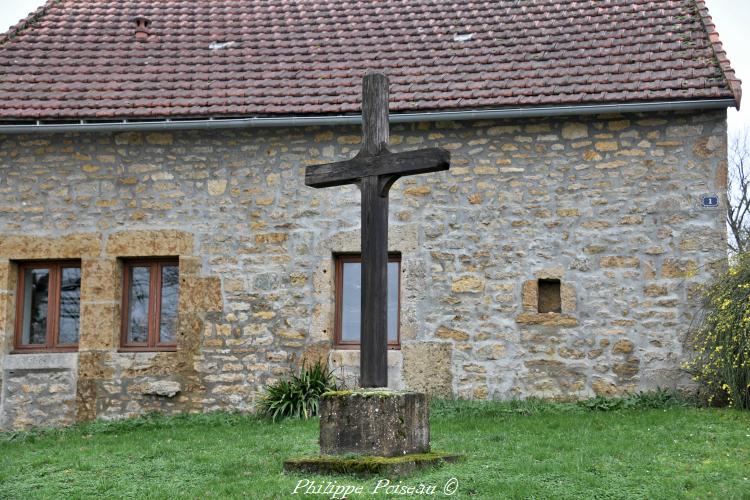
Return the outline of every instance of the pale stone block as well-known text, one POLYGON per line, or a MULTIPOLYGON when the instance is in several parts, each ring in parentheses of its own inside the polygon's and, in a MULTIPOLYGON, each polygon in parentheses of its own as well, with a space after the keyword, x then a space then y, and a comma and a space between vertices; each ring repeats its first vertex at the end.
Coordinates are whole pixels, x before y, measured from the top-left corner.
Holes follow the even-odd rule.
POLYGON ((199 277, 190 275, 186 276, 182 275, 180 279, 179 305, 180 311, 191 312, 199 311, 208 312, 221 312, 223 309, 223 299, 221 291, 221 283, 219 277, 199 277))
POLYGON ((106 251, 109 256, 118 257, 141 257, 193 255, 194 238, 192 234, 186 232, 174 230, 129 230, 111 234, 108 238, 106 245, 106 251))
POLYGON ((16 287, 16 279, 17 273, 16 266, 12 264, 8 259, 0 259, 0 292, 6 292, 15 293, 16 287))
POLYGON ((202 261, 201 257, 196 256, 184 255, 179 255, 179 259, 178 263, 179 267, 179 274, 182 276, 190 274, 200 274, 202 270, 202 261))
POLYGON ((606 268, 638 268, 640 265, 640 261, 637 257, 621 256, 609 256, 600 258, 600 266, 606 268))
POLYGON ((179 382, 171 380, 152 380, 139 383, 133 386, 128 391, 144 395, 159 396, 168 398, 172 398, 182 391, 182 386, 179 382))
POLYGON ((113 258, 107 259, 98 259, 84 258, 81 263, 81 301, 116 301, 121 297, 122 279, 122 275, 117 260, 113 258))
POLYGON ((404 383, 409 389, 433 395, 447 397, 453 393, 452 349, 450 344, 434 342, 410 342, 401 346, 404 359, 404 383))
POLYGON ((661 278, 688 278, 694 276, 697 272, 697 265, 695 261, 691 259, 686 259, 668 258, 664 260, 661 270, 661 278))
POLYGON ((76 370, 78 363, 78 358, 79 354, 74 351, 69 353, 39 353, 9 354, 5 356, 3 368, 6 370, 56 370, 60 369, 69 370, 76 370))
POLYGON ((482 278, 474 276, 464 276, 459 278, 454 279, 451 285, 451 290, 455 293, 480 293, 484 291, 485 287, 485 280, 482 278))
POLYGON ((8 258, 14 260, 45 259, 69 259, 98 256, 101 251, 101 235, 96 233, 76 233, 58 237, 21 235, 0 235, 0 257, 8 258))
POLYGON ((567 122, 563 125, 561 134, 564 139, 571 140, 583 138, 588 136, 588 128, 587 124, 583 123, 573 122, 567 122))
MULTIPOLYGON (((334 371, 334 375, 348 387, 358 387, 360 378, 360 351, 357 349, 339 349, 330 351, 328 360, 330 369, 334 371)), ((401 350, 397 350, 389 349, 387 355, 388 389, 397 390, 402 389, 404 385, 403 376, 403 355, 401 350)))
POLYGON ((102 350, 111 349, 120 344, 117 340, 120 327, 120 304, 117 302, 99 302, 91 303, 82 301, 80 305, 80 328, 79 349, 84 350, 102 350))
POLYGON ((565 327, 573 327, 578 326, 578 320, 575 318, 557 313, 540 313, 532 314, 520 314, 515 317, 516 323, 528 325, 554 326, 565 327))
POLYGON ((563 314, 571 314, 575 313, 577 304, 575 287, 571 284, 566 282, 562 282, 560 290, 561 298, 561 310, 563 314))
POLYGON ((208 193, 212 196, 217 196, 222 195, 226 191, 227 183, 227 179, 215 179, 207 181, 207 187, 208 193))
POLYGON ((469 339, 470 337, 468 333, 458 330, 451 329, 444 326, 440 326, 435 333, 436 337, 444 339, 449 339, 459 341, 464 341, 469 339))
POLYGON ((174 140, 173 134, 169 133, 161 132, 154 132, 146 135, 146 140, 149 144, 156 145, 171 145, 174 140))
POLYGON ((558 265, 553 267, 545 268, 540 269, 534 272, 534 276, 538 279, 562 279, 565 271, 563 267, 558 265))
POLYGON ((528 280, 523 282, 522 287, 522 306, 524 310, 531 311, 536 311, 538 304, 538 280, 528 280))

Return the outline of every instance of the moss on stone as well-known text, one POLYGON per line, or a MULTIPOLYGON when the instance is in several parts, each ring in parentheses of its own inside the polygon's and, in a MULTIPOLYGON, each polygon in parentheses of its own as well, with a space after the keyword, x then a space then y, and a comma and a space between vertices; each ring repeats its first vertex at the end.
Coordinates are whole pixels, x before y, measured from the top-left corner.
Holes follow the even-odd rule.
POLYGON ((401 456, 388 457, 376 456, 350 455, 337 456, 325 455, 302 457, 289 459, 284 462, 284 469, 288 471, 297 471, 342 474, 370 475, 377 474, 389 474, 400 475, 409 473, 415 470, 448 462, 454 462, 461 457, 455 454, 444 452, 428 452, 430 453, 409 454, 401 456))
POLYGON ((413 393, 410 391, 397 391, 385 389, 357 389, 353 390, 345 390, 329 391, 322 394, 321 397, 329 398, 336 397, 356 396, 368 398, 371 397, 379 397, 381 398, 403 396, 401 395, 413 393))

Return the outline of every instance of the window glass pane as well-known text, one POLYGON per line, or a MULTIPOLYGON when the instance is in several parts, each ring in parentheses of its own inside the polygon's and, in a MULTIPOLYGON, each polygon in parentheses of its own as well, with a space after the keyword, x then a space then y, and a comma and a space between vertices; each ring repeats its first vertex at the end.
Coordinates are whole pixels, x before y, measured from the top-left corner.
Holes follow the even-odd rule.
MULTIPOLYGON (((361 262, 343 262, 342 292, 341 337, 342 342, 360 342, 361 309, 361 262)), ((387 311, 388 340, 393 343, 397 342, 399 315, 398 306, 399 262, 388 262, 388 288, 387 311)))
POLYGON ((162 266, 161 303, 160 332, 159 342, 169 344, 175 343, 177 328, 178 286, 179 282, 178 277, 178 266, 174 265, 162 266))
POLYGON ((359 342, 360 338, 361 308, 361 263, 357 262, 343 262, 342 296, 341 307, 342 307, 341 322, 341 340, 345 342, 359 342))
POLYGON ((22 337, 21 345, 37 345, 46 343, 47 321, 48 309, 49 269, 26 269, 24 273, 24 293, 22 337))
POLYGON ((150 267, 146 266, 129 268, 128 313, 127 343, 146 343, 148 339, 148 321, 150 286, 150 267))
POLYGON ((387 278, 388 282, 387 313, 388 337, 388 341, 392 343, 396 343, 398 339, 398 328, 399 314, 398 306, 399 302, 398 298, 399 276, 399 262, 388 262, 388 274, 387 278))
POLYGON ((59 338, 58 340, 59 344, 77 344, 79 336, 80 298, 81 272, 80 268, 62 268, 61 277, 60 312, 59 338))

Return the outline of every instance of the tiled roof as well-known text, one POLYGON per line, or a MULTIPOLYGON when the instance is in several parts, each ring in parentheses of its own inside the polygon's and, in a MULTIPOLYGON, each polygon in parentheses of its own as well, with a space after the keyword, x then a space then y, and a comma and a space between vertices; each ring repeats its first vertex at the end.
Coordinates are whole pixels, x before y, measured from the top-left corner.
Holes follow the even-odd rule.
POLYGON ((360 78, 367 69, 384 69, 391 77, 391 112, 410 112, 576 104, 587 104, 728 98, 740 103, 739 87, 702 0, 497 0, 493 1, 389 0, 51 0, 0 39, 0 120, 103 119, 344 114, 359 112, 360 78), (137 17, 149 19, 148 34, 141 39, 135 35, 137 17))

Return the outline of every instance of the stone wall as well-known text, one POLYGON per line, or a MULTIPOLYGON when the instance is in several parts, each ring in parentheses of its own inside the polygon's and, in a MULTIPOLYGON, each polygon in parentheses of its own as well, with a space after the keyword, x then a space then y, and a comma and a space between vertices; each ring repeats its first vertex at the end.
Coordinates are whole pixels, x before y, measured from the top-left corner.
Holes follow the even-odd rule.
POLYGON ((65 426, 76 422, 76 399, 77 353, 56 353, 54 354, 28 354, 10 357, 4 363, 4 373, 0 403, 3 411, 0 415, 0 429, 22 429, 32 426, 65 426))
MULTIPOLYGON (((4 427, 66 423, 72 411, 78 420, 127 416, 147 410, 198 411, 222 408, 251 409, 265 386, 298 365, 302 357, 327 359, 350 383, 356 380, 357 353, 332 350, 334 307, 333 254, 359 250, 359 193, 353 186, 315 190, 303 186, 305 165, 349 158, 360 148, 357 127, 311 128, 140 133, 9 136, 0 137, 0 307, 3 385, 2 420, 4 427), (24 407, 14 398, 27 354, 11 354, 17 261, 46 258, 82 259, 81 339, 75 376, 64 383, 76 383, 76 398, 64 420, 43 411, 46 392, 28 396, 24 407), (122 257, 167 255, 180 257, 180 334, 176 353, 127 353, 118 351, 122 257)), ((388 353, 392 386, 470 398, 577 397, 687 384, 678 367, 683 355, 682 336, 691 317, 694 287, 710 275, 713 263, 724 259, 726 237, 722 210, 700 208, 701 194, 723 193, 726 181, 726 113, 717 111, 485 122, 447 122, 394 125, 390 134, 394 151, 439 145, 452 151, 451 171, 400 179, 391 190, 390 250, 402 253, 401 349, 388 353), (538 279, 560 279, 562 312, 539 314, 536 309, 538 279)))

